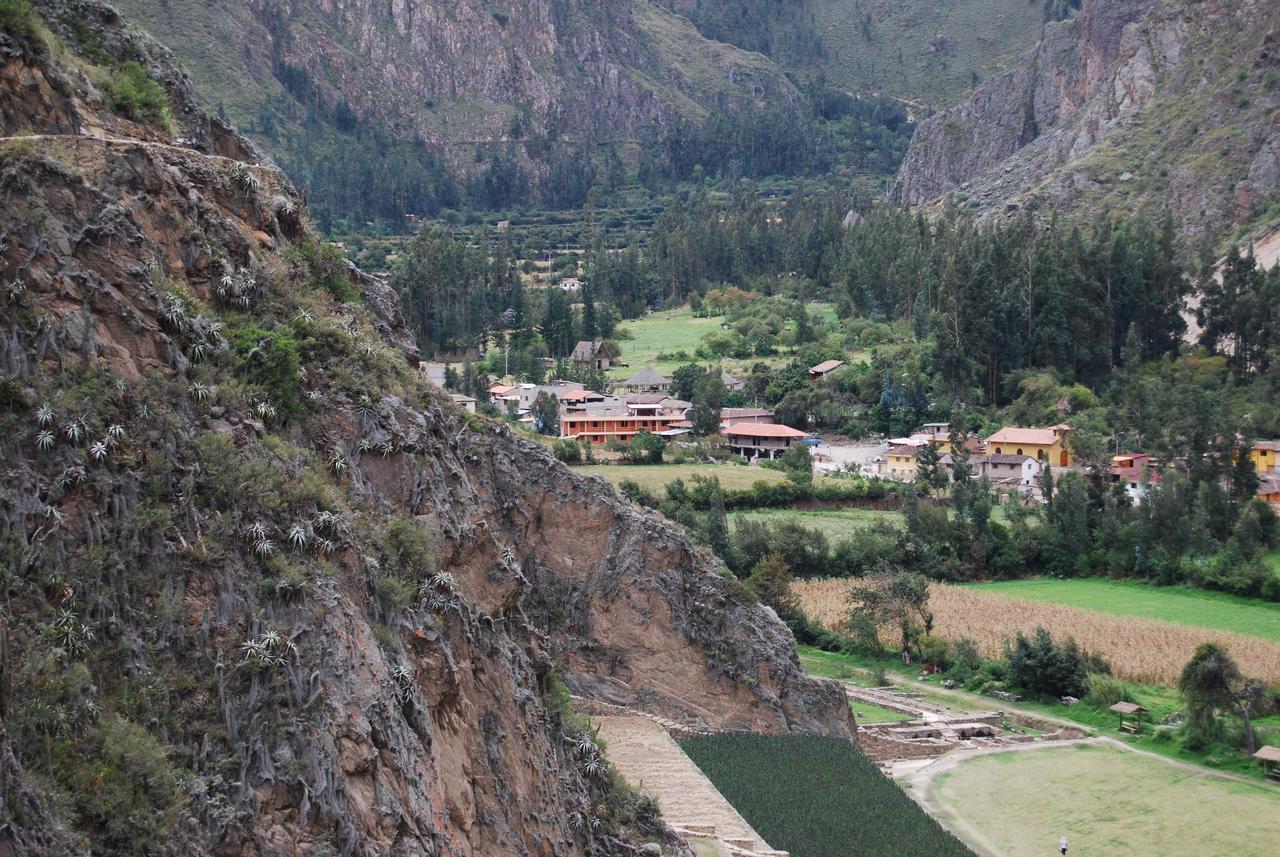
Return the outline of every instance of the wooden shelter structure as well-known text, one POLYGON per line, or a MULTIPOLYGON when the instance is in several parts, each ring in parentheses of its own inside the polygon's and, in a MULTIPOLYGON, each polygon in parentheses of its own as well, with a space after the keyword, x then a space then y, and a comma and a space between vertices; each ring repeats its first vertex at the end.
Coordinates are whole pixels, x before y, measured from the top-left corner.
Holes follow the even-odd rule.
POLYGON ((1251 756, 1261 762, 1264 776, 1273 780, 1280 781, 1280 747, 1265 745, 1251 756))
POLYGON ((1132 734, 1137 734, 1141 731, 1142 717, 1148 713, 1147 709, 1137 704, 1126 701, 1122 701, 1110 706, 1110 710, 1118 714, 1120 718, 1118 727, 1120 731, 1132 734))

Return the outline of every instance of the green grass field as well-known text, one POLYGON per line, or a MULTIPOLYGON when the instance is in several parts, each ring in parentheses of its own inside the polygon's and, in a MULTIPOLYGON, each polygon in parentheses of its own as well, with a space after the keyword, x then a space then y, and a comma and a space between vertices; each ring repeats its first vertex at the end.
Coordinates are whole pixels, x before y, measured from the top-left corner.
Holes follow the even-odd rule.
POLYGON ((1187 587, 1155 587, 1140 583, 1091 578, 1076 580, 1023 580, 978 585, 983 591, 994 591, 1017 598, 1075 606, 1113 615, 1136 616, 1249 635, 1280 642, 1280 603, 1267 602, 1187 587))
POLYGON ((850 706, 855 715, 858 724, 870 724, 894 722, 912 719, 908 715, 877 706, 851 700, 850 706))
POLYGON ((1072 855, 1158 855, 1162 857, 1245 856, 1276 854, 1274 821, 1280 816, 1280 789, 1262 784, 1243 783, 1196 772, 1167 761, 1106 746, 1078 745, 987 755, 962 761, 954 770, 940 774, 929 789, 945 820, 975 844, 1008 857, 1035 857, 1054 853, 1060 836, 1068 836, 1072 855))
POLYGON ((747 489, 760 480, 771 484, 785 481, 785 476, 782 472, 761 467, 730 464, 718 465, 709 464, 689 465, 664 464, 660 465, 593 465, 573 466, 571 470, 583 476, 600 475, 616 486, 625 480, 635 481, 645 489, 660 493, 668 483, 680 478, 690 483, 694 475, 718 478, 723 489, 747 489))
POLYGON ((902 527, 903 517, 900 511, 850 508, 844 509, 804 510, 790 509, 765 509, 731 513, 730 518, 734 523, 740 517, 753 521, 771 524, 793 521, 805 527, 823 532, 832 543, 853 536, 876 522, 883 521, 902 527))
POLYGON ((680 745, 732 805, 772 847, 789 851, 795 857, 960 857, 972 854, 961 842, 945 831, 850 743, 834 738, 739 734, 724 734, 684 739, 680 745))
POLYGON ((682 364, 694 361, 693 353, 704 335, 718 331, 723 321, 721 317, 695 318, 689 308, 653 313, 643 318, 624 322, 619 329, 629 331, 631 338, 617 340, 621 350, 621 359, 629 367, 615 367, 608 374, 611 379, 623 380, 648 364, 667 376, 682 364), (669 354, 684 350, 690 355, 690 360, 658 360, 658 354, 669 354))

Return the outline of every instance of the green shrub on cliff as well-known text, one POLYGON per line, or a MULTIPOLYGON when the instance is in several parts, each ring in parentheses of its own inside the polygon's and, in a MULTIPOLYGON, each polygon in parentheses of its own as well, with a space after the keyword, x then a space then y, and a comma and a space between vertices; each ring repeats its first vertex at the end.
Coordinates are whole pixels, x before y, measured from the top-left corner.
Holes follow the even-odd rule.
POLYGON ((133 120, 155 125, 167 131, 171 129, 172 123, 167 93, 161 85, 153 79, 142 65, 134 61, 128 61, 123 64, 111 83, 111 106, 114 111, 133 120))

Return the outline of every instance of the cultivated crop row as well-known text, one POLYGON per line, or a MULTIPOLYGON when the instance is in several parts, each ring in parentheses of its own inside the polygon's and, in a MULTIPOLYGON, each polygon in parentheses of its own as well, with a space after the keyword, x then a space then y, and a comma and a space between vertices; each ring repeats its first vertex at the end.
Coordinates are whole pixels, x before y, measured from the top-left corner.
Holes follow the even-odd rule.
MULTIPOLYGON (((1172 685, 1200 642, 1215 641, 1227 646, 1245 674, 1271 682, 1280 682, 1280 643, 1245 635, 1154 620, 1103 614, 1082 608, 1020 599, 975 588, 932 584, 929 607, 935 614, 934 634, 951 641, 964 637, 974 640, 985 656, 998 657, 1006 644, 1018 631, 1028 633, 1043 625, 1059 640, 1071 635, 1086 649, 1105 656, 1118 676, 1135 682, 1172 685)), ((802 580, 793 585, 804 612, 831 629, 838 629, 849 614, 848 593, 854 582, 848 579, 802 580)), ((887 628, 883 639, 894 639, 887 628)))

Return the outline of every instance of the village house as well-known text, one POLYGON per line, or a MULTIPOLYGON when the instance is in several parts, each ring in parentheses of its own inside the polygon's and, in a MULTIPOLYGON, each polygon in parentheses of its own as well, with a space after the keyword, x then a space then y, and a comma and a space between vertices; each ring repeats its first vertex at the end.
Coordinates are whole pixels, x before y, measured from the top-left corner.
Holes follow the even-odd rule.
POLYGON ((1052 427, 1043 429, 1035 428, 1009 427, 1001 429, 986 440, 987 453, 997 455, 1026 455, 1036 458, 1043 464, 1049 464, 1055 467, 1069 467, 1071 463, 1070 453, 1066 446, 1066 441, 1070 428, 1063 423, 1052 427))
POLYGON ((1014 485, 1026 487, 1034 486, 1042 470, 1042 463, 1037 459, 1025 454, 995 453, 970 459, 975 476, 987 476, 993 485, 1009 486, 1014 485))
POLYGON ((1161 477, 1158 469, 1153 468, 1150 456, 1144 453, 1127 453, 1113 456, 1109 468, 1109 473, 1113 480, 1123 485, 1126 493, 1131 501, 1136 505, 1140 505, 1147 495, 1148 485, 1159 484, 1161 477))
POLYGON ((602 341, 578 341, 570 356, 570 361, 578 368, 606 371, 611 368, 611 361, 602 341))
POLYGON ((618 385, 633 392, 665 393, 669 391, 672 381, 659 373, 651 367, 646 366, 618 385))
POLYGON ((724 434, 731 451, 753 460, 764 457, 772 459, 783 453, 794 443, 804 441, 808 436, 805 432, 783 425, 774 424, 740 423, 725 430, 724 434))
POLYGON ((462 409, 470 413, 476 413, 477 400, 475 398, 461 394, 454 393, 450 395, 450 399, 462 409))
POLYGON ((584 389, 566 391, 558 397, 562 413, 582 413, 591 411, 596 406, 603 406, 608 398, 602 394, 589 390, 584 389))
POLYGON ((903 482, 910 482, 915 480, 917 475, 917 462, 919 446, 903 444, 897 444, 889 447, 885 457, 884 474, 887 478, 903 482))
POLYGON ((834 371, 845 365, 845 361, 832 359, 824 361, 809 368, 808 372, 811 381, 820 381, 825 379, 834 371))
POLYGON ((618 413, 605 414, 591 413, 566 413, 561 416, 561 437, 566 439, 585 440, 593 444, 602 444, 612 440, 628 441, 637 433, 642 430, 667 438, 688 432, 688 428, 676 424, 684 422, 683 414, 640 414, 618 413))
POLYGON ((584 391, 586 386, 580 383, 560 380, 553 380, 546 384, 540 385, 526 383, 519 385, 517 393, 517 408, 521 413, 526 412, 531 408, 539 393, 543 393, 556 396, 557 400, 561 399, 567 394, 584 391))
POLYGON ((775 423, 775 411, 765 408, 722 408, 720 416, 720 424, 722 429, 726 429, 741 423, 770 424, 775 423))
POLYGON ((1280 470, 1280 440, 1262 440, 1254 443, 1250 453, 1250 457, 1256 471, 1260 474, 1280 470))
POLYGON ((1271 471, 1259 474, 1259 486, 1256 493, 1257 497, 1271 504, 1276 510, 1280 512, 1280 471, 1271 471))
POLYGON ((721 370, 721 381, 724 385, 726 390, 735 390, 742 389, 745 385, 745 380, 736 378, 725 371, 721 370))
POLYGON ((499 383, 493 383, 487 388, 487 392, 490 403, 504 409, 508 401, 513 399, 518 402, 518 398, 519 388, 515 385, 510 385, 499 383))

